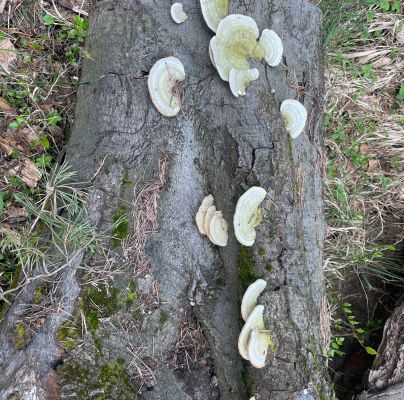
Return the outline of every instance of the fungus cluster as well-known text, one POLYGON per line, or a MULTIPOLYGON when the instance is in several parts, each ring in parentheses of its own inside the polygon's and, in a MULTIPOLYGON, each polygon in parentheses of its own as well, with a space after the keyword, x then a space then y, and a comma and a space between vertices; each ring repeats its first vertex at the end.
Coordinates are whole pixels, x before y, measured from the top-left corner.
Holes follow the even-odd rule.
POLYGON ((274 349, 274 345, 267 330, 265 329, 263 317, 264 307, 263 305, 257 305, 257 300, 266 287, 266 281, 259 279, 249 286, 242 299, 241 311, 242 317, 245 322, 240 334, 238 342, 238 348, 241 356, 252 364, 256 368, 264 368, 269 347, 273 351, 274 349))
MULTIPOLYGON (((209 28, 217 34, 209 42, 209 55, 212 63, 224 81, 229 82, 230 90, 235 97, 246 95, 246 90, 250 83, 258 79, 259 71, 255 68, 250 68, 249 60, 254 59, 260 61, 264 59, 268 65, 274 67, 280 64, 283 53, 283 44, 277 33, 269 29, 264 29, 260 36, 257 24, 251 17, 239 14, 228 15, 229 7, 229 0, 200 0, 202 14, 209 28)), ((148 87, 152 102, 161 114, 168 117, 176 116, 181 108, 181 98, 178 83, 185 79, 184 65, 176 57, 166 57, 156 62, 150 71, 148 81, 148 87)), ((297 138, 303 130, 307 119, 307 112, 303 105, 295 100, 286 100, 282 103, 280 111, 285 122, 286 128, 292 138, 297 138)), ((175 2, 170 9, 172 19, 178 24, 185 22, 188 18, 181 3, 175 2)))
POLYGON ((223 216, 222 211, 217 211, 214 203, 214 199, 212 195, 209 195, 204 198, 198 211, 195 218, 196 222, 199 232, 203 235, 207 235, 210 241, 214 244, 223 247, 227 245, 228 237, 228 225, 226 221, 223 216))
MULTIPOLYGON (((259 73, 257 69, 250 69, 249 59, 253 58, 259 61, 265 59, 268 64, 272 66, 276 66, 280 63, 283 52, 283 48, 282 43, 278 35, 273 31, 265 29, 260 36, 258 27, 255 21, 251 17, 239 14, 232 14, 224 17, 217 25, 217 29, 213 29, 216 33, 209 43, 209 54, 212 62, 222 79, 229 82, 232 93, 237 97, 246 94, 246 87, 253 81, 259 78, 259 73)), ((211 24, 211 21, 205 17, 206 24, 211 24)), ((201 0, 202 11, 204 8, 204 0, 201 0)))
POLYGON ((236 206, 236 210, 234 215, 233 222, 236 238, 243 246, 253 246, 256 236, 255 227, 261 223, 262 217, 260 206, 266 195, 266 191, 262 188, 258 187, 252 187, 244 193, 239 199, 236 206))

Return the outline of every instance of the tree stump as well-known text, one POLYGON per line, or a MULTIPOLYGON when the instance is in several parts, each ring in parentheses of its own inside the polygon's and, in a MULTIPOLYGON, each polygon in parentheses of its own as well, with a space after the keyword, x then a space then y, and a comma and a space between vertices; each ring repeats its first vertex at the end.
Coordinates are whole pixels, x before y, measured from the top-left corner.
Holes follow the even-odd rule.
MULTIPOLYGON (((184 0, 184 8, 190 18, 179 26, 170 19, 170 2, 145 0, 108 0, 97 2, 92 10, 86 48, 90 56, 84 64, 78 96, 75 125, 64 157, 83 181, 91 181, 90 216, 104 230, 119 216, 130 220, 135 196, 137 200, 143 189, 152 191, 152 201, 158 201, 157 229, 146 234, 145 254, 136 253, 139 243, 129 243, 143 231, 127 239, 130 254, 125 272, 116 278, 113 288, 101 293, 109 304, 94 299, 94 287, 80 289, 79 259, 63 271, 58 291, 60 312, 50 315, 24 348, 17 350, 11 343, 19 308, 31 299, 35 287, 31 287, 15 301, 0 326, 3 341, 0 345, 0 396, 5 399, 17 394, 24 399, 132 399, 136 397, 153 400, 222 399, 332 399, 320 333, 320 308, 324 292, 322 269, 324 230, 322 198, 322 140, 323 80, 322 19, 320 10, 305 0, 232 1, 230 13, 246 14, 254 18, 260 29, 271 28, 279 34, 284 44, 283 66, 272 68, 263 63, 254 63, 261 77, 249 87, 246 96, 235 98, 212 66, 208 54, 208 44, 213 34, 206 25, 197 2, 184 0), (276 346, 264 369, 254 369, 238 355, 237 341, 241 328, 240 301, 246 286, 258 276, 269 282, 259 302, 265 306, 264 320, 276 346), (161 117, 150 101, 147 88, 147 73, 157 60, 174 54, 183 62, 187 77, 180 87, 183 107, 176 118, 161 117), (238 197, 255 184, 267 189, 268 197, 263 204, 263 222, 257 229, 257 240, 252 248, 239 247, 231 223, 238 197), (224 248, 216 247, 198 233, 194 219, 202 198, 211 192, 229 224, 229 245, 224 248), (289 97, 302 101, 309 112, 305 132, 294 141, 286 131, 279 111, 281 102, 289 97), (55 336, 68 316, 81 314, 86 323, 85 334, 79 345, 63 351, 55 336), (130 294, 135 305, 142 301, 143 314, 137 315, 131 303, 124 304, 130 294), (103 316, 93 321, 94 314, 103 316)), ((140 198, 144 207, 154 206, 146 196, 140 198)))

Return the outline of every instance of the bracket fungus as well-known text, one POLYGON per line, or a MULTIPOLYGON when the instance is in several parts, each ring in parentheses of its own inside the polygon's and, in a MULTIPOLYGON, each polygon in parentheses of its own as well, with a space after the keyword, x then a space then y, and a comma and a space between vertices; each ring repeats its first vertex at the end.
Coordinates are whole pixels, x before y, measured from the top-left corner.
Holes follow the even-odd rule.
POLYGON ((248 343, 247 351, 249 359, 252 365, 256 368, 264 368, 266 361, 266 357, 268 353, 269 346, 273 352, 274 350, 274 345, 271 339, 269 334, 264 330, 263 331, 257 330, 252 330, 250 336, 248 343))
POLYGON ((243 327, 239 336, 238 343, 238 347, 240 355, 245 359, 249 361, 248 348, 248 344, 250 337, 251 332, 254 330, 264 330, 264 322, 263 318, 264 306, 262 305, 257 305, 251 312, 246 321, 243 327))
POLYGON ((204 225, 204 229, 207 235, 209 234, 210 224, 214 214, 216 211, 216 207, 213 205, 207 209, 207 211, 205 217, 204 225))
POLYGON ((243 297, 241 305, 241 314, 244 321, 246 321, 251 312, 257 304, 257 300, 258 298, 264 290, 267 284, 265 280, 261 279, 258 279, 248 287, 243 297))
POLYGON ((200 207, 199 208, 195 218, 198 229, 201 234, 205 235, 208 233, 207 232, 204 227, 205 217, 206 217, 206 213, 209 207, 213 206, 214 202, 214 199, 212 195, 207 195, 203 200, 200 207))
POLYGON ((201 0, 200 3, 203 16, 205 21, 208 26, 212 31, 216 32, 220 21, 228 15, 229 4, 229 0, 201 0))
POLYGON ((307 119, 307 111, 304 106, 300 102, 296 100, 289 99, 282 102, 280 110, 286 126, 286 129, 290 134, 293 139, 298 137, 302 132, 305 126, 307 119))
POLYGON ((199 208, 195 218, 196 224, 200 233, 203 235, 207 235, 210 241, 214 244, 223 247, 227 245, 228 237, 228 225, 221 211, 217 211, 214 203, 214 199, 212 195, 207 195, 203 200, 199 208))
POLYGON ((229 76, 231 69, 246 70, 250 69, 248 59, 251 57, 253 50, 256 46, 259 35, 258 27, 254 20, 250 17, 238 14, 232 14, 221 20, 218 27, 216 35, 211 40, 209 47, 213 59, 213 63, 224 81, 229 81, 229 76))
POLYGON ((185 22, 188 18, 186 13, 184 12, 182 3, 174 3, 171 7, 171 16, 175 23, 176 22, 178 24, 185 22))
POLYGON ((149 73, 148 80, 148 88, 151 99, 157 110, 163 115, 169 117, 177 116, 181 108, 181 97, 178 88, 178 82, 185 80, 185 71, 182 62, 176 58, 171 56, 159 60, 154 64, 149 73))
POLYGON ((223 217, 222 211, 216 211, 213 215, 210 222, 209 227, 208 236, 212 243, 219 246, 223 247, 227 245, 228 237, 228 227, 227 223, 223 217))
POLYGON ((283 51, 283 47, 282 42, 279 36, 273 31, 268 29, 264 29, 256 46, 253 51, 253 55, 256 59, 260 60, 264 58, 268 65, 273 67, 279 65, 282 59, 283 51))
POLYGON ((229 80, 230 88, 232 92, 235 97, 242 96, 246 95, 246 89, 249 84, 253 81, 257 80, 259 76, 259 70, 255 69, 240 70, 232 68, 229 74, 229 80))
POLYGON ((243 246, 252 246, 254 243, 256 235, 255 228, 262 222, 262 216, 260 208, 260 204, 264 199, 266 195, 266 191, 262 188, 258 187, 252 187, 243 194, 239 199, 236 206, 236 210, 234 215, 233 222, 236 238, 243 246))

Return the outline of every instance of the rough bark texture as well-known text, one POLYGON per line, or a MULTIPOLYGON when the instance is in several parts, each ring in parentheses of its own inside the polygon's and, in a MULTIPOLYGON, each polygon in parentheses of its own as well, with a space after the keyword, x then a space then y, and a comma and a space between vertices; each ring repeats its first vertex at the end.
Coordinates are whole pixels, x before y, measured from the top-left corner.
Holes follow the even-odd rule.
MULTIPOLYGON (((86 334, 82 345, 69 351, 68 358, 60 349, 54 335, 61 322, 78 307, 79 286, 76 261, 64 273, 60 287, 62 313, 49 316, 24 350, 15 350, 10 341, 20 306, 32 298, 34 287, 30 287, 11 308, 0 327, 0 334, 6 339, 0 345, 0 397, 7 398, 16 392, 24 399, 62 398, 67 399, 136 398, 134 392, 122 377, 112 374, 109 383, 105 372, 108 366, 120 372, 116 359, 127 365, 132 359, 128 346, 139 350, 139 356, 153 371, 155 378, 146 379, 139 397, 152 400, 213 399, 246 399, 254 395, 259 399, 332 399, 321 347, 319 311, 323 294, 322 259, 324 228, 321 194, 322 100, 323 71, 321 15, 318 9, 304 0, 232 1, 231 12, 253 16, 260 29, 271 28, 279 33, 284 43, 284 67, 271 68, 256 62, 261 78, 249 87, 247 96, 235 98, 211 65, 207 49, 212 33, 204 23, 199 7, 193 0, 183 1, 190 20, 178 26, 169 17, 170 2, 146 0, 99 1, 92 11, 86 47, 92 58, 85 62, 79 91, 75 125, 65 157, 83 180, 92 180, 91 217, 101 227, 109 226, 118 208, 132 204, 133 186, 128 188, 128 182, 136 182, 138 187, 156 176, 158 162, 164 155, 169 161, 167 181, 159 201, 158 231, 148 237, 146 250, 151 259, 149 273, 137 278, 138 294, 148 295, 150 281, 158 281, 161 305, 143 316, 136 330, 127 335, 116 326, 127 326, 134 319, 133 312, 122 307, 102 322, 96 331, 86 334), (224 248, 214 247, 195 227, 194 216, 203 197, 212 192, 217 206, 231 223, 237 199, 248 187, 259 184, 269 192, 263 207, 263 223, 257 228, 257 241, 251 249, 239 248, 230 227, 229 245, 224 248), (268 280, 267 289, 259 300, 265 307, 265 322, 277 346, 264 369, 252 369, 238 356, 237 341, 241 326, 239 307, 243 286, 255 276, 268 280), (170 55, 176 55, 185 65, 187 77, 183 85, 183 109, 177 118, 163 118, 150 103, 145 75, 157 60, 170 55), (208 344, 188 370, 173 371, 168 362, 179 340, 179 328, 189 314, 202 325, 208 344), (286 98, 297 98, 305 104, 309 117, 304 134, 292 141, 285 130, 279 110, 280 104, 286 98)), ((121 290, 130 285, 132 267, 114 284, 121 290)))
POLYGON ((367 391, 358 396, 358 400, 377 399, 400 400, 404 398, 404 303, 395 309, 392 316, 387 321, 385 325, 382 340, 378 350, 378 354, 370 371, 367 384, 369 386, 367 391))

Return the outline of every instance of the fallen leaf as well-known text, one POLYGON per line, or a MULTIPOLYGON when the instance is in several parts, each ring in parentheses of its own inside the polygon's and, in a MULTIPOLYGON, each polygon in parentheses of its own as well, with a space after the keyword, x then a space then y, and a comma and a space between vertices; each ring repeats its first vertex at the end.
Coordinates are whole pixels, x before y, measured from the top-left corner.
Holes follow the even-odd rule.
POLYGON ((374 68, 381 68, 387 65, 391 62, 391 59, 387 57, 382 57, 376 61, 372 64, 374 68))
POLYGON ((2 97, 0 97, 0 111, 5 112, 11 112, 15 111, 13 107, 2 97))
POLYGON ((63 139, 64 137, 64 132, 62 128, 56 125, 54 126, 49 126, 48 128, 53 138, 57 141, 59 141, 63 139))
POLYGON ((27 127, 25 128, 19 129, 16 135, 20 141, 24 142, 24 144, 31 145, 33 141, 38 141, 39 137, 35 130, 39 130, 40 128, 36 126, 32 126, 32 128, 31 129, 27 127))
POLYGON ((362 144, 360 147, 360 154, 365 155, 371 154, 370 153, 371 151, 370 146, 366 144, 362 144))
POLYGON ((13 149, 23 152, 24 148, 18 144, 14 137, 6 136, 8 137, 0 137, 0 149, 8 156, 10 155, 13 149))
POLYGON ((0 138, 0 151, 8 156, 12 154, 13 149, 8 143, 4 141, 0 138))
POLYGON ((25 221, 28 217, 28 213, 25 209, 16 207, 14 206, 10 206, 7 210, 5 214, 5 219, 9 224, 17 223, 25 221))
POLYGON ((4 9, 8 0, 0 0, 0 13, 1 15, 4 11, 4 9))
POLYGON ((16 50, 10 39, 6 38, 2 40, 0 40, 0 68, 8 70, 12 62, 13 62, 17 59, 16 50))
POLYGON ((380 167, 380 161, 378 160, 369 160, 367 171, 368 169, 368 172, 373 172, 379 169, 380 167))
POLYGON ((22 160, 22 164, 18 165, 13 168, 9 170, 8 175, 11 176, 15 176, 18 174, 21 178, 27 185, 28 187, 32 189, 36 187, 41 176, 41 172, 39 170, 32 161, 28 159, 22 160))

